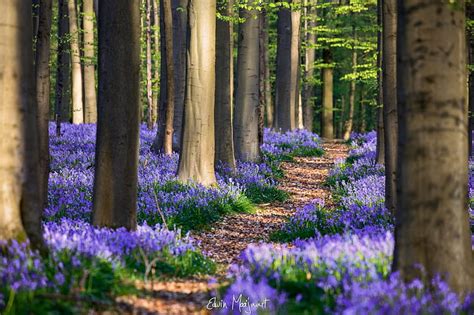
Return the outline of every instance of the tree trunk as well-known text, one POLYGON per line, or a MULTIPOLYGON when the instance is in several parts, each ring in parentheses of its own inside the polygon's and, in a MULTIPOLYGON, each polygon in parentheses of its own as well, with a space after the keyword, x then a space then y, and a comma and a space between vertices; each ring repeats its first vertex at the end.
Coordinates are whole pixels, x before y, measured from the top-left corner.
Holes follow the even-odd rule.
POLYGON ((359 103, 360 109, 360 131, 361 133, 365 133, 367 130, 367 120, 366 115, 367 117, 367 111, 365 103, 366 92, 362 83, 360 85, 359 91, 360 89, 360 99, 359 103))
POLYGON ((97 102, 95 72, 94 34, 94 23, 95 17, 94 13, 93 0, 83 0, 83 9, 84 15, 83 19, 84 31, 84 57, 85 61, 84 68, 84 85, 85 107, 85 123, 97 123, 97 102))
POLYGON ((420 0, 399 1, 398 30, 398 63, 399 147, 398 200, 396 234, 393 270, 400 271, 405 279, 430 279, 440 274, 457 293, 464 294, 474 289, 474 265, 468 215, 468 190, 467 128, 465 19, 462 0, 456 8, 446 2, 437 2, 427 6, 420 0), (418 268, 418 264, 424 267, 425 274, 418 268))
POLYGON ((323 61, 327 66, 322 69, 323 89, 323 97, 322 120, 322 137, 328 139, 334 139, 333 116, 333 77, 332 54, 329 49, 323 49, 323 61))
MULTIPOLYGON (((300 34, 300 24, 301 14, 299 10, 292 10, 288 8, 281 7, 278 12, 278 23, 277 27, 278 37, 277 55, 276 76, 276 99, 275 103, 276 111, 276 128, 285 131, 292 130, 297 128, 297 111, 299 95, 299 70, 300 64, 299 60, 300 34)), ((300 0, 285 0, 289 3, 300 3, 300 0)))
POLYGON ((378 85, 377 92, 377 136, 376 159, 377 164, 383 165, 385 161, 384 127, 383 118, 383 90, 381 70, 382 68, 382 29, 381 31, 382 23, 382 0, 377 0, 377 24, 379 28, 377 35, 377 81, 378 85))
MULTIPOLYGON (((153 0, 153 25, 154 27, 153 32, 154 32, 153 36, 154 44, 154 65, 153 80, 155 86, 160 84, 160 62, 156 56, 160 55, 160 30, 159 7, 158 0, 153 0)), ((153 102, 151 115, 152 125, 155 126, 157 119, 159 102, 158 104, 159 97, 155 87, 153 90, 153 102)))
POLYGON ((146 116, 148 129, 153 129, 153 93, 153 87, 152 82, 153 78, 152 67, 153 64, 152 59, 152 43, 151 8, 151 0, 146 0, 146 18, 145 16, 146 24, 145 34, 146 40, 146 88, 147 110, 147 114, 146 116))
POLYGON ((339 129, 338 133, 341 138, 343 138, 344 126, 345 124, 344 117, 346 109, 345 110, 346 106, 345 97, 343 94, 341 97, 341 106, 339 118, 339 125, 336 127, 339 129))
POLYGON ((397 172, 397 133, 398 128, 397 107, 397 53, 396 49, 397 31, 397 0, 387 0, 383 2, 383 16, 382 73, 383 99, 384 109, 385 153, 385 174, 386 178, 385 205, 390 212, 394 214, 397 208, 396 192, 397 172))
POLYGON ((71 53, 72 73, 72 122, 75 124, 79 124, 84 123, 84 119, 82 85, 82 77, 79 39, 80 39, 78 27, 77 10, 75 0, 67 0, 68 2, 69 24, 71 53))
POLYGON ((315 46, 317 38, 315 29, 316 25, 317 15, 316 0, 305 0, 305 10, 306 14, 305 25, 306 49, 305 56, 305 62, 304 83, 302 99, 303 115, 303 122, 304 128, 310 131, 313 131, 314 111, 313 105, 314 103, 314 65, 316 58, 316 51, 315 46))
POLYGON ((179 179, 183 181, 193 181, 205 185, 210 185, 216 182, 214 162, 215 152, 215 137, 214 116, 215 94, 215 49, 216 43, 215 39, 216 33, 216 2, 212 0, 190 0, 189 7, 189 41, 187 53, 187 67, 186 98, 182 144, 178 172, 179 179))
MULTIPOLYGON (((235 159, 233 137, 233 42, 233 22, 225 21, 221 19, 217 18, 216 33, 216 72, 215 107, 216 149, 215 162, 221 161, 233 170, 235 170, 236 164, 235 159)), ((227 1, 218 3, 218 11, 222 16, 233 17, 233 0, 225 0, 227 1)))
POLYGON ((99 76, 98 121, 94 191, 93 222, 95 226, 105 226, 114 228, 123 227, 133 230, 136 226, 137 177, 139 142, 140 102, 140 0, 123 1, 107 0, 100 0, 99 5, 99 76))
POLYGON ((0 188, 0 239, 24 241, 27 235, 33 247, 38 249, 43 253, 47 252, 43 241, 41 220, 42 208, 40 193, 38 132, 37 125, 37 111, 35 98, 33 58, 32 18, 31 1, 4 0, 2 4, 2 13, 0 17, 0 65, 1 72, 0 79, 0 131, 0 177, 2 181, 0 188))
POLYGON ((263 48, 260 52, 263 58, 264 70, 264 89, 265 109, 266 127, 272 127, 274 122, 274 111, 272 97, 272 92, 270 72, 270 68, 269 37, 269 21, 267 10, 263 10, 261 16, 261 44, 263 48))
MULTIPOLYGON (((168 155, 172 155, 173 133, 175 89, 175 85, 174 62, 167 62, 166 66, 167 68, 167 86, 166 84, 167 92, 166 111, 165 128, 165 132, 163 146, 163 152, 168 155)), ((173 28, 171 0, 162 0, 163 4, 163 10, 165 33, 165 49, 167 60, 173 60, 173 28)))
MULTIPOLYGON (((469 110, 468 129, 468 147, 469 157, 473 156, 473 135, 472 135, 474 128, 474 72, 468 68, 468 105, 469 110)), ((474 49, 474 39, 472 26, 467 28, 467 34, 468 56, 468 64, 471 65, 474 63, 474 55, 473 57, 474 49)), ((467 2, 466 4, 467 18, 470 20, 474 20, 474 7, 471 2, 467 2)))
POLYGON ((265 116, 266 89, 265 75, 267 66, 265 54, 269 54, 266 51, 268 48, 267 36, 265 35, 267 31, 265 23, 266 19, 266 9, 262 9, 260 13, 259 22, 259 87, 259 96, 258 119, 258 143, 260 148, 263 144, 264 138, 265 116))
POLYGON ((349 100, 349 109, 348 118, 346 122, 345 127, 343 138, 345 140, 349 140, 353 128, 354 114, 355 105, 356 87, 357 62, 357 51, 355 47, 355 43, 357 39, 357 36, 355 26, 353 26, 352 29, 353 34, 352 35, 354 41, 352 49, 352 71, 353 77, 350 83, 349 100))
MULTIPOLYGON (((259 103, 259 19, 254 17, 259 15, 256 10, 249 11, 245 9, 240 9, 240 17, 245 19, 245 22, 239 25, 239 36, 237 64, 237 78, 236 97, 234 121, 234 139, 236 158, 242 161, 258 161, 260 157, 260 152, 258 140, 258 135, 259 113, 258 115, 259 103)), ((253 3, 253 0, 249 0, 249 4, 253 3)))
POLYGON ((59 0, 58 5, 58 19, 57 23, 58 31, 57 65, 56 74, 55 101, 55 107, 57 123, 64 122, 71 122, 70 82, 70 56, 67 39, 69 31, 68 5, 67 0, 59 0))
POLYGON ((38 126, 39 148, 39 178, 40 182, 39 189, 40 203, 43 207, 47 207, 48 197, 48 190, 49 168, 50 157, 49 150, 49 129, 50 107, 50 37, 52 21, 52 0, 41 0, 39 11, 39 22, 36 45, 35 66, 36 92, 36 100, 38 108, 37 114, 38 126))

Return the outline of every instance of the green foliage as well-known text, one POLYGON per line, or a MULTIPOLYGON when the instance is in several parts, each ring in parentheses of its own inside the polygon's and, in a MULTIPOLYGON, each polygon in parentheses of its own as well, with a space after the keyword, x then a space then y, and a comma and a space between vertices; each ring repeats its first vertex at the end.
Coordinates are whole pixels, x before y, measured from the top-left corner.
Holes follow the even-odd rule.
POLYGON ((275 201, 282 202, 289 198, 289 194, 282 190, 272 186, 263 186, 254 184, 250 184, 245 190, 245 194, 250 201, 257 204, 267 203, 275 201))

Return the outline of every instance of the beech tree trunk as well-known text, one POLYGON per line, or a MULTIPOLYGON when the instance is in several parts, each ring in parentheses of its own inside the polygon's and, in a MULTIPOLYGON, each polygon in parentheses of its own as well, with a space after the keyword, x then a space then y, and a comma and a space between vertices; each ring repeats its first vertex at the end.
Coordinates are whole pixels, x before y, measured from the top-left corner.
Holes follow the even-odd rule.
POLYGON ((67 0, 59 0, 58 5, 58 19, 57 23, 58 33, 57 63, 56 74, 55 101, 56 120, 58 123, 63 122, 70 122, 71 120, 70 83, 70 60, 69 45, 67 41, 67 36, 69 33, 69 28, 68 5, 67 0))
POLYGON ((357 73, 357 51, 355 47, 355 42, 357 38, 355 26, 354 25, 352 29, 353 35, 353 39, 354 41, 352 49, 352 73, 354 77, 350 82, 349 99, 349 109, 348 118, 345 124, 345 128, 343 138, 345 140, 349 140, 353 128, 354 114, 355 105, 356 89, 356 79, 355 77, 357 73))
POLYGON ((267 127, 272 127, 274 122, 274 110, 272 96, 272 92, 270 72, 269 33, 269 27, 268 14, 266 10, 263 10, 261 14, 261 45, 263 48, 260 52, 261 56, 262 55, 264 67, 264 78, 263 76, 264 84, 264 89, 265 111, 265 121, 267 127))
POLYGON ((151 13, 152 5, 151 0, 146 0, 145 24, 146 26, 145 30, 146 52, 146 94, 147 112, 146 116, 147 126, 150 131, 153 127, 153 86, 152 82, 153 78, 152 65, 153 65, 152 58, 152 36, 151 13))
POLYGON ((77 10, 75 0, 67 0, 68 2, 69 23, 70 39, 71 60, 72 68, 72 122, 75 124, 79 124, 84 123, 84 110, 82 84, 82 76, 80 52, 80 39, 78 25, 77 10))
MULTIPOLYGON (((236 97, 234 121, 234 140, 236 159, 243 161, 258 161, 260 157, 260 151, 258 138, 259 120, 259 25, 258 12, 255 10, 250 11, 245 9, 240 9, 240 17, 245 19, 245 22, 239 25, 239 35, 237 63, 237 78, 236 97)), ((249 4, 253 4, 253 0, 249 0, 249 4)))
POLYGON ((215 50, 216 44, 216 2, 212 0, 189 0, 189 42, 187 52, 187 70, 186 93, 183 135, 178 172, 178 176, 181 181, 191 181, 206 185, 210 185, 216 182, 214 162, 215 154, 215 137, 214 116, 215 94, 215 68, 216 54, 215 50))
POLYGON ((377 0, 377 23, 379 30, 377 33, 377 81, 378 85, 377 102, 377 137, 376 160, 377 164, 384 164, 385 160, 384 128, 383 113, 383 88, 381 70, 382 72, 382 5, 382 0, 377 0))
POLYGON ((136 226, 137 188, 137 177, 139 142, 140 104, 140 0, 119 1, 111 0, 100 0, 99 5, 99 77, 98 120, 95 179, 94 184, 93 223, 97 226, 105 226, 114 228, 123 227, 133 230, 136 226))
POLYGON ((267 36, 264 34, 267 32, 265 23, 266 19, 266 9, 262 9, 260 13, 259 22, 259 87, 259 96, 258 119, 258 138, 259 148, 263 143, 264 138, 265 116, 266 88, 266 83, 265 81, 267 64, 265 54, 268 54, 267 50, 268 48, 267 36))
POLYGON ((474 265, 468 214, 468 195, 467 120, 465 18, 462 1, 458 2, 459 7, 454 7, 449 3, 440 1, 427 6, 420 0, 399 1, 398 22, 399 49, 398 68, 399 142, 398 202, 394 262, 394 270, 399 270, 405 279, 430 279, 440 274, 457 293, 464 294, 474 289, 474 265), (424 268, 426 276, 416 265, 421 264, 424 268))
POLYGON ((0 239, 24 241, 28 237, 33 247, 39 249, 42 253, 46 253, 46 248, 43 241, 41 220, 42 208, 40 192, 38 132, 37 123, 37 106, 35 98, 35 91, 33 57, 32 16, 31 1, 5 0, 2 4, 2 14, 0 14, 0 66, 0 130, 0 176, 2 184, 0 186, 0 239))
MULTIPOLYGON (((155 57, 154 60, 154 65, 153 80, 155 86, 160 84, 160 62, 156 56, 160 55, 160 19, 159 8, 158 0, 153 0, 153 24, 154 30, 153 28, 154 52, 155 57)), ((153 90, 153 102, 151 114, 152 125, 154 126, 157 121, 159 101, 158 94, 155 87, 153 90)))
MULTIPOLYGON (((234 78, 233 67, 233 22, 227 21, 217 18, 216 27, 216 65, 215 112, 215 122, 216 134, 215 138, 216 146, 215 162, 221 161, 228 167, 234 170, 236 166, 233 139, 233 82, 234 78)), ((233 0, 226 0, 218 2, 218 11, 222 16, 233 17, 233 0)))
POLYGON ((316 51, 315 47, 317 38, 315 29, 316 25, 317 15, 316 0, 305 0, 305 10, 306 14, 305 25, 305 31, 306 45, 304 81, 302 100, 303 114, 303 122, 304 128, 310 131, 313 131, 314 109, 314 65, 316 58, 316 51))
POLYGON ((383 90, 385 145, 385 173, 386 179, 385 200, 385 204, 388 210, 394 214, 397 208, 396 192, 397 174, 397 135, 398 131, 397 104, 397 49, 396 45, 397 37, 397 0, 385 0, 383 3, 383 18, 382 81, 383 90))
POLYGON ((36 43, 35 68, 36 90, 36 100, 38 108, 37 114, 38 126, 39 148, 39 178, 40 182, 39 189, 40 203, 43 207, 47 207, 48 197, 48 190, 49 168, 50 157, 49 150, 49 129, 50 107, 50 67, 49 63, 50 59, 50 37, 52 21, 52 0, 40 0, 38 32, 36 43))
MULTIPOLYGON (((163 146, 163 152, 168 155, 172 155, 173 132, 175 92, 175 85, 174 62, 167 62, 166 66, 167 68, 167 86, 166 84, 167 92, 166 111, 165 128, 165 132, 163 146)), ((167 60, 173 60, 173 28, 171 0, 162 0, 163 4, 163 9, 162 13, 164 17, 165 39, 165 49, 167 60)))
MULTIPOLYGON (((473 135, 472 135, 474 128, 474 71, 468 70, 468 107, 469 111, 468 126, 468 147, 469 157, 472 157, 473 153, 473 135)), ((472 27, 467 29, 467 34, 468 56, 468 64, 471 65, 474 63, 474 55, 473 57, 474 50, 474 37, 472 33, 473 32, 472 27)), ((466 2, 466 18, 470 20, 474 20, 474 5, 470 2, 466 2)))
POLYGON ((334 139, 333 114, 333 67, 331 66, 332 62, 332 52, 328 49, 323 49, 323 61, 326 65, 330 65, 322 69, 323 89, 323 97, 322 120, 322 137, 328 139, 334 139))
POLYGON ((85 61, 84 66, 84 85, 85 107, 85 123, 97 123, 97 101, 95 75, 94 32, 94 23, 95 17, 93 0, 83 0, 83 9, 84 15, 83 20, 84 36, 83 34, 84 44, 84 57, 85 61))
MULTIPOLYGON (((301 14, 299 10, 292 10, 288 8, 281 7, 278 12, 278 23, 277 27, 278 37, 277 55, 276 76, 276 99, 275 103, 276 111, 276 128, 285 131, 292 130, 297 128, 297 109, 299 105, 299 70, 300 64, 299 60, 300 40, 300 26, 301 14)), ((285 0, 289 3, 300 3, 300 0, 285 0)))

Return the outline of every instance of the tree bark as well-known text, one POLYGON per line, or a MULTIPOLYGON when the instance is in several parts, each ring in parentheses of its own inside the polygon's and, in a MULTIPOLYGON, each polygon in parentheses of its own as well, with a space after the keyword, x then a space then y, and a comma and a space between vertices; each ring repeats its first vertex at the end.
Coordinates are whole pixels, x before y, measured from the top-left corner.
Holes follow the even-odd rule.
MULTIPOLYGON (((473 154, 473 135, 472 135, 474 128, 474 72, 469 67, 468 80, 468 106, 469 110, 468 129, 468 153, 471 158, 473 154)), ((472 26, 467 28, 467 34, 468 56, 468 64, 472 67, 474 60, 474 55, 473 57, 474 49, 474 39, 472 26)), ((466 10, 467 14, 466 17, 470 20, 474 20, 474 5, 470 2, 466 2, 466 10)))
POLYGON ((24 241, 28 236, 33 247, 46 254, 46 249, 43 239, 41 222, 42 208, 40 192, 38 132, 37 125, 37 110, 35 98, 35 89, 33 59, 32 16, 31 1, 4 0, 2 4, 2 14, 0 14, 0 76, 0 135, 0 177, 2 181, 0 188, 0 239, 24 241))
POLYGON ((322 69, 323 87, 323 97, 322 120, 322 137, 328 139, 334 139, 333 114, 333 79, 332 52, 328 49, 323 49, 323 61, 327 66, 322 69))
MULTIPOLYGON (((259 23, 258 12, 255 10, 240 9, 240 17, 245 19, 245 22, 239 25, 239 35, 237 63, 237 78, 236 97, 234 121, 234 140, 236 159, 243 161, 258 161, 260 157, 260 150, 258 142, 259 106, 259 23)), ((252 4, 254 0, 249 0, 248 3, 252 4)))
POLYGON ((75 0, 67 0, 68 2, 69 24, 71 53, 72 73, 72 122, 75 124, 79 124, 84 123, 84 118, 82 86, 82 76, 80 52, 79 46, 80 39, 78 25, 77 10, 75 0))
POLYGON ((69 34, 69 28, 68 5, 67 0, 59 0, 58 5, 58 19, 57 23, 58 33, 57 63, 56 74, 55 101, 56 118, 58 125, 62 122, 71 122, 70 82, 70 55, 66 36, 69 34))
MULTIPOLYGON (((160 51, 161 47, 160 42, 160 19, 159 8, 158 0, 153 0, 153 22, 154 30, 153 28, 154 35, 153 33, 154 47, 154 66, 153 79, 155 86, 160 84, 160 62, 156 56, 160 55, 160 51)), ((155 87, 153 90, 153 103, 151 115, 152 125, 154 126, 157 121, 159 101, 158 94, 155 87)))
POLYGON ((453 290, 461 294, 470 293, 474 288, 474 265, 468 215, 468 190, 467 128, 465 19, 462 1, 458 2, 459 7, 454 7, 449 3, 440 1, 426 5, 420 0, 401 0, 399 4, 398 21, 398 94, 399 116, 399 159, 398 202, 395 239, 394 268, 406 279, 431 279, 438 275, 447 280, 453 290), (426 274, 419 270, 418 264, 424 267, 426 274))
MULTIPOLYGON (((216 63, 215 114, 215 122, 216 134, 215 138, 216 148, 215 162, 221 161, 232 170, 235 170, 236 165, 235 158, 233 138, 233 80, 234 76, 233 69, 233 22, 224 20, 217 18, 216 27, 216 63)), ((218 1, 218 11, 222 16, 233 17, 233 0, 218 1)))
POLYGON ((305 62, 304 83, 302 99, 303 113, 303 127, 309 131, 313 131, 314 111, 314 65, 316 58, 316 51, 315 46, 317 38, 315 29, 316 25, 317 15, 316 0, 305 0, 305 9, 306 15, 305 22, 305 33, 306 43, 305 62))
POLYGON ((397 49, 396 45, 397 35, 397 0, 385 0, 383 3, 383 22, 382 77, 384 112, 385 150, 385 174, 386 178, 385 205, 390 212, 394 214, 397 208, 396 192, 397 172, 397 135, 398 131, 397 104, 397 49))
POLYGON ((147 110, 147 114, 146 116, 148 129, 152 129, 154 124, 153 121, 153 106, 154 108, 153 99, 153 86, 152 82, 153 78, 152 67, 153 64, 152 59, 152 37, 151 14, 151 0, 146 0, 146 14, 145 18, 146 22, 145 36, 146 38, 146 90, 147 110))
POLYGON ((383 114, 383 88, 381 70, 382 72, 382 0, 377 0, 377 24, 379 28, 377 35, 377 81, 378 85, 377 92, 377 136, 376 159, 377 164, 383 165, 385 161, 384 127, 383 114))
POLYGON ((84 15, 83 20, 84 36, 83 34, 84 44, 84 57, 85 61, 84 66, 84 85, 85 107, 85 123, 97 123, 97 103, 95 71, 94 35, 94 23, 95 17, 93 4, 93 0, 83 0, 83 9, 84 15))
POLYGON ((216 2, 212 0, 189 0, 189 21, 188 26, 189 42, 187 52, 187 72, 185 109, 183 134, 178 172, 178 178, 182 181, 191 181, 206 185, 210 185, 216 182, 214 162, 215 152, 215 137, 214 116, 215 94, 215 66, 216 6, 216 2))
POLYGON ((114 228, 123 227, 133 230, 136 226, 137 178, 139 139, 140 107, 140 11, 139 0, 120 1, 110 0, 100 0, 99 5, 99 75, 98 122, 96 156, 96 165, 94 187, 93 223, 97 226, 105 226, 114 228))
MULTIPOLYGON (((165 131, 163 146, 163 152, 168 155, 172 155, 173 133, 173 129, 175 101, 175 83, 174 62, 167 62, 166 66, 167 68, 167 95, 166 108, 165 131)), ((173 30, 172 9, 170 0, 162 0, 163 4, 163 9, 165 33, 165 49, 167 60, 173 60, 173 30)))
POLYGON ((266 127, 272 127, 274 122, 274 110, 272 96, 272 92, 270 72, 270 64, 269 41, 269 22, 268 13, 265 9, 261 15, 261 44, 263 48, 260 52, 261 56, 262 55, 264 67, 264 78, 263 76, 264 84, 265 113, 266 123, 266 127))
POLYGON ((260 148, 263 144, 264 138, 265 116, 266 89, 266 84, 265 80, 266 76, 266 69, 268 66, 265 54, 267 54, 268 45, 266 31, 267 33, 265 22, 266 24, 266 10, 267 9, 263 8, 260 13, 259 22, 259 96, 258 119, 258 143, 260 148))
POLYGON ((355 47, 355 42, 357 39, 357 35, 355 25, 352 28, 352 36, 354 41, 352 49, 352 71, 353 77, 350 83, 349 98, 349 109, 348 118, 345 124, 345 128, 343 138, 345 140, 349 140, 353 128, 354 114, 355 105, 356 89, 356 85, 357 63, 357 51, 355 47))
POLYGON ((44 207, 47 207, 48 197, 48 190, 49 168, 50 159, 49 148, 49 129, 50 107, 50 66, 49 64, 51 51, 50 48, 50 37, 52 21, 52 0, 40 0, 38 32, 37 35, 35 57, 36 100, 38 108, 37 113, 39 145, 39 178, 40 182, 39 189, 40 204, 44 207))
MULTIPOLYGON (((300 26, 301 14, 299 10, 292 10, 288 8, 281 7, 278 12, 278 23, 277 27, 278 37, 277 55, 276 76, 276 99, 275 103, 276 111, 276 128, 285 131, 292 130, 297 128, 297 109, 299 102, 299 72, 300 64, 299 60, 300 34, 300 26)), ((286 2, 293 4, 298 4, 301 0, 286 0, 286 2)))

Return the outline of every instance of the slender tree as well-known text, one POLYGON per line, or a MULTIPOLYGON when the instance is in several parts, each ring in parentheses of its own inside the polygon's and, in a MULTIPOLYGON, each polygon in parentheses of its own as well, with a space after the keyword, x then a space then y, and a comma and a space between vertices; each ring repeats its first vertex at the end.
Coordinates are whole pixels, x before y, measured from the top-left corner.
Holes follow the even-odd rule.
MULTIPOLYGON (((172 155, 173 133, 175 99, 175 85, 174 62, 167 62, 166 66, 167 68, 167 86, 166 84, 167 92, 166 111, 165 128, 165 132, 163 146, 163 152, 168 155, 172 155)), ((163 10, 165 34, 165 49, 167 60, 173 60, 173 28, 171 0, 162 0, 163 4, 163 10)))
POLYGON ((314 91, 314 86, 313 82, 314 78, 314 66, 316 58, 316 27, 317 15, 316 0, 305 0, 305 18, 304 22, 305 28, 305 64, 303 93, 302 97, 303 117, 303 124, 305 129, 312 131, 313 129, 314 111, 313 107, 314 91))
POLYGON ((274 114, 273 102, 272 97, 272 91, 270 73, 270 63, 269 40, 269 19, 267 10, 263 9, 261 13, 261 26, 260 35, 261 47, 263 47, 260 52, 262 58, 261 63, 264 67, 263 71, 264 77, 263 76, 264 91, 265 113, 265 118, 266 126, 269 127, 273 126, 274 114))
MULTIPOLYGON (((215 122, 216 134, 215 138, 216 146, 216 153, 215 158, 216 162, 221 161, 234 171, 236 167, 233 138, 233 81, 234 77, 233 70, 233 21, 225 20, 217 17, 216 34, 216 77, 215 100, 215 122)), ((225 17, 233 17, 233 0, 224 0, 218 2, 218 12, 225 17)))
POLYGON ((79 124, 84 122, 84 110, 82 86, 83 82, 82 77, 80 50, 80 39, 78 26, 77 9, 75 0, 67 0, 68 2, 69 25, 70 37, 71 60, 72 66, 72 122, 75 124, 79 124))
POLYGON ((322 92, 323 96, 322 117, 322 132, 321 134, 323 138, 330 139, 334 139, 333 114, 333 65, 332 54, 331 50, 327 48, 323 50, 323 62, 325 66, 322 70, 323 91, 322 92))
POLYGON ((352 71, 353 77, 350 83, 349 98, 349 106, 348 119, 346 120, 344 133, 343 138, 345 140, 349 140, 353 127, 354 116, 355 104, 356 95, 356 91, 357 59, 357 50, 355 46, 357 39, 356 27, 353 24, 352 29, 352 37, 353 41, 352 46, 352 71))
POLYGON ((50 107, 50 57, 51 53, 50 44, 50 40, 52 21, 52 0, 40 0, 38 32, 37 35, 35 57, 36 94, 38 127, 39 147, 39 175, 40 183, 39 187, 40 193, 40 202, 45 208, 47 204, 49 169, 49 162, 50 158, 49 151, 49 129, 50 107))
POLYGON ((214 162, 215 148, 214 106, 215 102, 215 72, 216 0, 190 0, 188 10, 189 8, 189 42, 187 52, 187 70, 186 93, 183 135, 178 171, 178 178, 183 181, 193 181, 207 186, 216 182, 214 162))
POLYGON ((382 80, 383 92, 385 144, 385 173, 386 179, 385 204, 388 210, 394 213, 397 207, 396 196, 397 166, 397 132, 398 128, 397 107, 397 51, 396 47, 397 33, 397 0, 386 0, 381 2, 383 3, 383 32, 382 55, 382 80))
POLYGON ((38 132, 37 125, 37 112, 35 96, 33 58, 32 16, 31 1, 4 0, 2 4, 2 14, 0 14, 0 66, 0 127, 0 135, 2 139, 0 143, 0 176, 2 184, 0 186, 0 239, 24 241, 28 236, 32 246, 46 252, 41 229, 42 206, 40 193, 38 132))
MULTIPOLYGON (((258 139, 259 107, 260 105, 259 98, 259 24, 258 13, 256 9, 251 9, 241 8, 240 17, 246 20, 239 25, 239 35, 237 63, 237 76, 236 97, 234 121, 234 140, 236 159, 244 161, 258 161, 260 157, 259 143, 258 139)), ((247 0, 250 6, 254 3, 253 0, 247 0)))
MULTIPOLYGON (((472 134, 474 130, 474 71, 471 70, 471 67, 474 62, 474 37, 472 25, 470 25, 467 29, 468 60, 470 67, 468 67, 468 105, 469 112, 468 127, 469 125, 468 133, 468 137, 469 157, 473 156, 473 136, 472 134)), ((471 1, 466 2, 466 19, 471 20, 470 21, 474 20, 474 6, 471 1)))
POLYGON ((377 85, 378 83, 377 92, 377 137, 376 160, 377 164, 384 164, 385 160, 384 128, 383 113, 383 90, 381 70, 382 68, 382 0, 377 0, 377 23, 378 27, 377 36, 377 85))
POLYGON ((468 169, 466 79, 466 58, 464 2, 459 0, 457 7, 445 1, 432 2, 429 6, 420 0, 400 0, 398 15, 398 81, 399 137, 398 207, 396 214, 396 234, 393 270, 399 271, 406 280, 417 278, 430 279, 440 274, 456 292, 464 294, 474 289, 474 265, 468 216, 468 169), (419 264, 424 268, 424 272, 420 271, 419 264))
POLYGON ((94 38, 94 23, 95 17, 93 0, 83 0, 83 27, 84 31, 83 35, 84 59, 85 59, 84 66, 84 87, 85 123, 97 123, 97 98, 96 91, 95 68, 94 38))
MULTIPOLYGON (((153 0, 153 36, 154 48, 153 46, 155 56, 154 61, 154 69, 153 76, 154 86, 159 85, 160 81, 160 62, 157 56, 159 56, 161 47, 160 44, 160 31, 159 7, 158 0, 153 0)), ((153 102, 151 114, 152 125, 155 125, 157 120, 159 103, 158 102, 159 98, 155 88, 153 91, 153 102)))
POLYGON ((61 122, 70 122, 71 118, 70 86, 70 56, 67 38, 69 31, 68 5, 67 0, 59 0, 58 5, 58 18, 57 23, 58 35, 57 58, 56 76, 55 97, 55 103, 56 119, 59 128, 61 122))
MULTIPOLYGON (((276 98, 275 102, 276 114, 275 127, 284 131, 292 130, 298 127, 297 122, 298 117, 297 114, 299 103, 299 93, 300 43, 300 29, 301 11, 294 8, 281 7, 278 12, 278 23, 277 27, 278 37, 277 53, 276 76, 276 98)), ((286 0, 287 3, 298 5, 301 0, 286 0)))
POLYGON ((153 74, 152 70, 153 66, 152 53, 152 4, 151 0, 146 0, 145 7, 146 5, 145 20, 145 30, 146 52, 146 95, 147 113, 146 117, 148 129, 152 129, 154 124, 153 119, 153 74))
POLYGON ((140 0, 119 1, 111 0, 100 0, 99 5, 99 75, 98 122, 94 190, 93 199, 93 223, 98 226, 121 227, 133 230, 136 226, 137 180, 139 136, 140 106, 140 91, 139 87, 140 77, 140 0))

